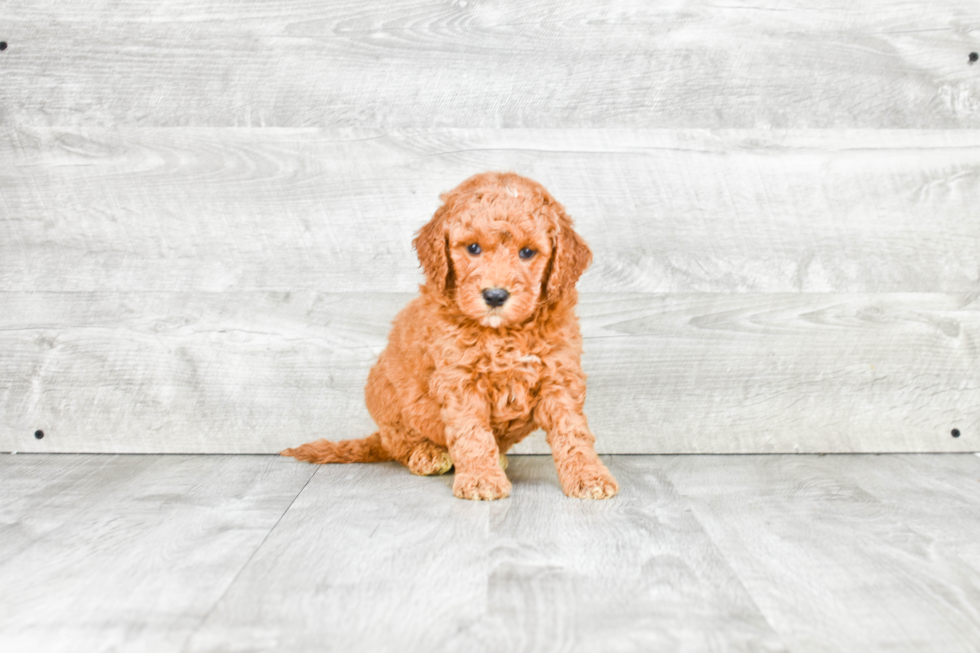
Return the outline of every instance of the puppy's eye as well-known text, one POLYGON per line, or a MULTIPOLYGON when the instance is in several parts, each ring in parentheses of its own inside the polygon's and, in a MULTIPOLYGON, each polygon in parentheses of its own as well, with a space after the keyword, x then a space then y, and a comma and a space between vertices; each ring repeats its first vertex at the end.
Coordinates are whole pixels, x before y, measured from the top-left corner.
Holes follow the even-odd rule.
POLYGON ((478 244, 473 243, 467 246, 467 251, 471 254, 476 255, 480 254, 482 250, 478 244))
POLYGON ((519 250, 519 257, 526 260, 532 258, 536 253, 536 251, 526 247, 519 250))

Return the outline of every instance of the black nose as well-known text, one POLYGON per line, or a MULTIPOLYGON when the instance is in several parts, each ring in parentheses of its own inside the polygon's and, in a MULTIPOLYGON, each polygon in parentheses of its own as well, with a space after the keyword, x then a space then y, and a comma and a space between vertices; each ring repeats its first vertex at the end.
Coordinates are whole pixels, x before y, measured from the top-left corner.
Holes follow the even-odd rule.
POLYGON ((483 290, 482 294, 486 303, 492 307, 499 307, 508 299, 509 295, 507 290, 500 288, 490 288, 483 290))

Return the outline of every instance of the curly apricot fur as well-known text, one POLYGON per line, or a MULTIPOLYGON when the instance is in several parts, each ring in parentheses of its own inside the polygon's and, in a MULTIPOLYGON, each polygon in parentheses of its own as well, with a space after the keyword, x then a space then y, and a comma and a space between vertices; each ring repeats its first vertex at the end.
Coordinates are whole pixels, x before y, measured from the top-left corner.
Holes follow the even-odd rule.
POLYGON ((417 474, 440 474, 455 466, 454 495, 464 499, 493 500, 510 495, 503 454, 538 427, 546 430, 563 491, 574 498, 603 499, 617 494, 618 484, 598 457, 583 410, 586 388, 581 363, 581 337, 574 309, 577 299, 575 284, 591 261, 591 252, 563 208, 539 183, 512 173, 489 172, 473 176, 442 196, 443 203, 413 241, 427 279, 418 296, 396 316, 387 346, 369 375, 365 402, 380 431, 364 439, 338 442, 320 440, 281 453, 316 463, 397 460, 417 474), (492 307, 482 291, 493 288, 507 291, 506 302, 492 307))

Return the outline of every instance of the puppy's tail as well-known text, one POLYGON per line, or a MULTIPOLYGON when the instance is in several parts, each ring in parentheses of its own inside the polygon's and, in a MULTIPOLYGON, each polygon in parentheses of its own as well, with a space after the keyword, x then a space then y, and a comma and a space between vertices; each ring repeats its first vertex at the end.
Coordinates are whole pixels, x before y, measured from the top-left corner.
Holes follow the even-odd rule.
POLYGON ((280 452, 280 455, 293 457, 299 460, 314 463, 360 463, 379 462, 392 460, 391 455, 383 448, 379 431, 365 438, 335 442, 322 439, 280 452))

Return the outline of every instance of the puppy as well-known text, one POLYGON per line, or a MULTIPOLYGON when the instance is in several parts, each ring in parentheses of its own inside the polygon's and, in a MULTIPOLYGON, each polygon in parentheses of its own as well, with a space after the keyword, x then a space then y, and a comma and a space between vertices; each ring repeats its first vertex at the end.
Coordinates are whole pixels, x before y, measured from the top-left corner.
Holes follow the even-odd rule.
POLYGON ((283 455, 319 464, 397 460, 418 475, 442 474, 455 467, 453 493, 461 499, 492 500, 509 496, 512 486, 505 474, 507 450, 539 427, 545 429, 563 491, 570 497, 601 499, 616 495, 618 484, 597 456, 583 409, 586 389, 581 363, 581 335, 574 310, 578 296, 574 285, 591 261, 591 252, 563 208, 541 185, 518 174, 490 172, 473 176, 440 197, 443 203, 413 241, 426 278, 418 296, 396 316, 387 346, 367 377, 366 404, 379 430, 365 439, 334 442, 321 440, 283 451, 283 455))

